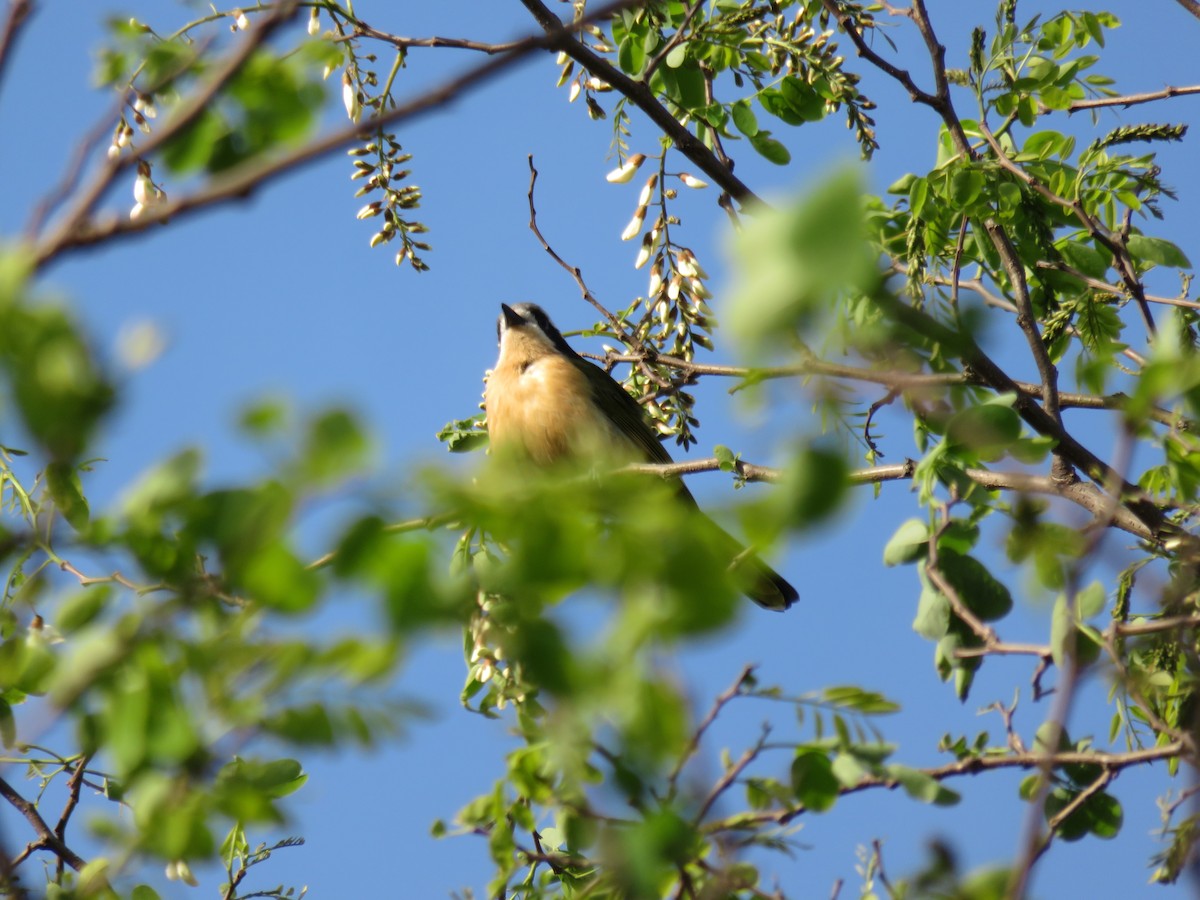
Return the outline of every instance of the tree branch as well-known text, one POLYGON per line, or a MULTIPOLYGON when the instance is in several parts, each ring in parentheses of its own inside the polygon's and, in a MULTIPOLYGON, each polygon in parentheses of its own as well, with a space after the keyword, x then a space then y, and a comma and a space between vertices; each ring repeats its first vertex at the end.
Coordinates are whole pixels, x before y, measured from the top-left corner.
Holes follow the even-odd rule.
POLYGON ((33 828, 38 837, 36 844, 54 853, 64 862, 76 871, 82 870, 86 862, 67 847, 61 839, 50 827, 41 816, 36 806, 16 792, 6 780, 0 777, 0 796, 17 809, 33 828))
MULTIPOLYGON (((1174 97, 1200 93, 1200 85, 1177 87, 1169 86, 1159 91, 1149 92, 1123 96, 1099 98, 1072 102, 1064 111, 1071 113, 1084 110, 1116 106, 1126 107, 1174 97)), ((1055 110, 1046 109, 1047 113, 1055 110)))
MULTIPOLYGON (((248 162, 217 177, 209 185, 195 193, 148 209, 136 220, 113 216, 89 225, 81 224, 71 231, 61 230, 51 239, 39 243, 34 252, 35 267, 39 269, 68 251, 143 232, 182 214, 232 200, 243 200, 275 178, 316 161, 333 151, 357 142, 363 132, 414 118, 446 104, 467 89, 512 66, 536 50, 554 47, 556 36, 536 35, 514 43, 514 49, 478 65, 407 102, 362 122, 354 123, 268 162, 248 162)), ((595 19, 610 14, 636 0, 616 0, 594 11, 595 19)), ((165 139, 161 128, 149 144, 150 149, 157 149, 165 139)), ((256 27, 264 27, 265 19, 256 27)))
MULTIPOLYGON (((1177 740, 1161 746, 1119 753, 1071 751, 1048 754, 1030 751, 1010 753, 1002 756, 970 756, 942 766, 919 769, 924 774, 938 781, 999 769, 1035 769, 1048 761, 1053 769, 1075 764, 1096 765, 1113 772, 1118 772, 1130 767, 1180 757, 1185 751, 1185 745, 1177 740)), ((749 826, 767 823, 787 824, 807 811, 803 804, 788 809, 740 814, 708 824, 706 829, 709 833, 727 830, 741 830, 749 826)), ((902 785, 898 780, 890 777, 868 774, 854 785, 839 788, 839 797, 877 788, 893 790, 902 785)))
POLYGON ((1197 18, 1200 19, 1200 3, 1195 0, 1177 0, 1180 6, 1197 18))
MULTIPOLYGON (((85 186, 74 205, 51 235, 40 244, 35 256, 37 267, 66 247, 74 245, 72 240, 87 220, 95 205, 109 189, 120 172, 135 165, 178 135, 199 118, 212 101, 235 76, 270 35, 290 18, 297 8, 296 0, 282 0, 269 14, 258 18, 226 60, 217 66, 205 85, 183 103, 170 119, 143 142, 137 154, 123 154, 113 159, 106 159, 89 184, 85 186)), ((156 222, 164 218, 161 214, 151 219, 156 222)))
POLYGON ((740 203, 763 202, 727 166, 661 104, 646 84, 632 79, 574 37, 562 22, 539 0, 520 0, 547 33, 550 48, 564 52, 594 75, 615 88, 653 121, 674 144, 676 149, 690 160, 740 203))
POLYGON ((4 76, 8 61, 10 52, 20 31, 32 8, 31 0, 10 0, 8 14, 5 19, 3 29, 0 33, 0 87, 4 82, 4 76))

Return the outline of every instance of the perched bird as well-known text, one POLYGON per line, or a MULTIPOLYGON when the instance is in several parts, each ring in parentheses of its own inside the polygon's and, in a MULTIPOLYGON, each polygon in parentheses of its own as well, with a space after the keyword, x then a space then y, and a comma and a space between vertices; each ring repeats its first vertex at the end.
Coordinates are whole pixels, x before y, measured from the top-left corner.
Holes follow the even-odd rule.
MULTIPOLYGON (((669 464, 671 458, 646 418, 640 404, 603 370, 580 356, 567 343, 541 307, 531 303, 502 304, 498 322, 499 358, 486 383, 485 404, 489 437, 494 450, 516 453, 543 467, 564 459, 583 458, 603 450, 610 459, 669 464)), ((692 495, 680 479, 677 492, 682 502, 711 527, 716 544, 736 566, 744 592, 760 606, 783 611, 799 598, 794 587, 700 511, 692 495)))

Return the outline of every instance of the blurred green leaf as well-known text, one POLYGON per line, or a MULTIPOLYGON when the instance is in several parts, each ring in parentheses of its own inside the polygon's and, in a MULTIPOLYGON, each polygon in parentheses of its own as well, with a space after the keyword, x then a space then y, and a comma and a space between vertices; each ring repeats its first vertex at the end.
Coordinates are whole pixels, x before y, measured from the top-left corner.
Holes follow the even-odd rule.
POLYGON ((806 808, 816 812, 828 811, 837 801, 841 786, 833 773, 831 761, 823 751, 799 751, 791 764, 791 785, 796 797, 806 808))
POLYGON ((883 553, 883 561, 885 565, 892 566, 910 563, 922 558, 927 554, 929 537, 928 526, 923 520, 912 518, 903 522, 886 544, 883 553))

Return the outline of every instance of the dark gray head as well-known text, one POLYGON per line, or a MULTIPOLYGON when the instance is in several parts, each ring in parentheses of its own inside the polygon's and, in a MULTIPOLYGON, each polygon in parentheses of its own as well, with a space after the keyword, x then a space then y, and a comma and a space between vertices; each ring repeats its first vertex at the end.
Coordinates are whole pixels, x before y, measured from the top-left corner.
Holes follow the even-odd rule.
POLYGON ((497 323, 498 342, 507 329, 533 329, 540 333, 559 351, 570 356, 577 355, 551 321, 546 313, 539 305, 532 303, 518 303, 511 306, 501 303, 502 312, 497 323))

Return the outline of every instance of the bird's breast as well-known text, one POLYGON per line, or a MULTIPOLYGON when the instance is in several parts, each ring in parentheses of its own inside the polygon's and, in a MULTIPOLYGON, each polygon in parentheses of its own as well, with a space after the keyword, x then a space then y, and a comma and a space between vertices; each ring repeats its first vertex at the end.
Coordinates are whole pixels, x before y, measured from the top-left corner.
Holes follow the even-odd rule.
POLYGON ((564 459, 619 453, 624 457, 627 439, 596 404, 587 377, 571 361, 559 356, 550 355, 531 360, 502 361, 490 375, 485 394, 485 403, 490 441, 497 452, 517 451, 541 465, 548 465, 564 459))

